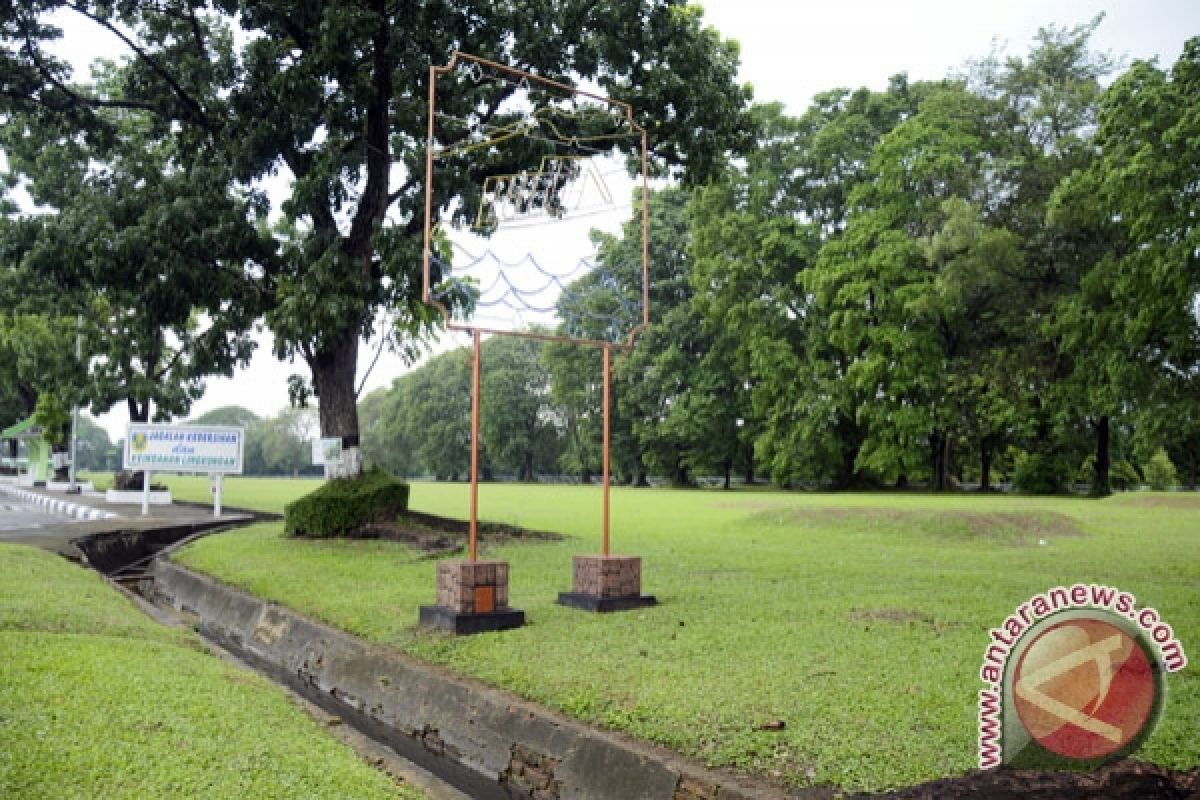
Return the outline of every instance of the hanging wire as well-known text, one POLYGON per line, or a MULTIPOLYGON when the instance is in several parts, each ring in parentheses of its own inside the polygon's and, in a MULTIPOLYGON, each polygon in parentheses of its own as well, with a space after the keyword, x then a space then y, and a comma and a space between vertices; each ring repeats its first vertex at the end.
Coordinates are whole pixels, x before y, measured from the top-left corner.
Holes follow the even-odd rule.
POLYGON ((531 253, 516 261, 503 261, 490 250, 476 256, 455 243, 455 247, 467 255, 469 263, 457 272, 437 255, 430 256, 443 278, 432 294, 440 301, 469 297, 472 311, 505 309, 513 314, 523 327, 529 327, 525 314, 560 316, 565 334, 572 336, 588 336, 614 342, 620 342, 640 320, 641 302, 630 302, 613 272, 589 257, 581 259, 567 270, 554 271, 546 267, 531 253), (495 274, 488 286, 481 290, 475 280, 461 273, 482 265, 495 266, 495 274), (535 288, 522 288, 508 273, 523 270, 542 276, 546 280, 535 288), (611 310, 596 309, 598 296, 611 310), (580 286, 585 275, 594 279, 585 286, 580 286))

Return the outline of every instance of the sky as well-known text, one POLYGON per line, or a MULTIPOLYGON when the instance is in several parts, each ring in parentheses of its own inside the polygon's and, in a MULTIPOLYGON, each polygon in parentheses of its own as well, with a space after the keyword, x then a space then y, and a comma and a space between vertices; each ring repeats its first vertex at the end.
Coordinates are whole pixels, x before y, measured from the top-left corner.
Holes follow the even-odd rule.
MULTIPOLYGON (((707 22, 741 45, 741 81, 752 84, 757 102, 781 101, 791 113, 801 114, 815 93, 837 87, 885 88, 889 76, 904 71, 914 80, 940 78, 997 48, 1003 53, 1022 55, 1028 50, 1040 26, 1074 27, 1104 12, 1105 18, 1093 38, 1093 47, 1130 61, 1157 57, 1161 66, 1173 64, 1187 38, 1200 34, 1200 2, 1189 0, 998 0, 984 3, 972 0, 710 0, 702 4, 707 22)), ((302 362, 284 363, 272 357, 269 334, 264 334, 251 364, 230 379, 210 379, 205 396, 194 406, 193 415, 228 404, 241 404, 262 415, 271 415, 287 405, 287 376, 293 372, 308 373, 302 362)), ((397 358, 384 354, 365 383, 364 393, 391 382, 407 369, 397 358)), ((94 38, 72 43, 74 56, 85 59, 108 52, 113 43, 94 38)), ((128 419, 123 405, 99 419, 115 438, 122 435, 128 419)), ((360 359, 360 376, 374 356, 374 347, 364 345, 360 359)), ((597 226, 616 231, 621 220, 616 214, 611 220, 596 219, 597 226)), ((468 341, 461 335, 449 334, 438 350, 468 341)))

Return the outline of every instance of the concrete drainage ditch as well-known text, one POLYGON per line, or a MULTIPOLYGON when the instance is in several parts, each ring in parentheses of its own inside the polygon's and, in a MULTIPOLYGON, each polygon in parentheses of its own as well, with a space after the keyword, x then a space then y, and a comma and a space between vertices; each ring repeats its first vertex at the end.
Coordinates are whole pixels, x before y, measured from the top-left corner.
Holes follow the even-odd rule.
POLYGON ((204 635, 319 706, 393 748, 396 752, 473 797, 489 800, 583 798, 619 798, 623 800, 704 800, 783 797, 777 790, 749 785, 742 779, 708 771, 662 749, 590 727, 505 692, 410 659, 397 652, 375 646, 187 570, 164 558, 157 558, 138 588, 155 604, 189 617, 204 635))
POLYGON ((279 683, 467 795, 484 800, 551 800, 617 798, 621 800, 732 800, 739 798, 783 798, 783 792, 704 768, 666 750, 588 726, 505 692, 365 642, 181 567, 168 559, 169 552, 212 529, 179 526, 150 530, 108 532, 73 540, 91 565, 160 610, 181 618, 206 638, 279 683))

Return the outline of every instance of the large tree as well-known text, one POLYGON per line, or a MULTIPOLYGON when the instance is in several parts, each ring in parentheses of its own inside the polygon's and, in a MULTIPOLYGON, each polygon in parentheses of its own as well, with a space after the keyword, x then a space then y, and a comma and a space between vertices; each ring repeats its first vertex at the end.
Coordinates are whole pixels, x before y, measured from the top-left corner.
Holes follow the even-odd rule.
POLYGON ((778 484, 828 481, 841 488, 870 480, 857 461, 867 428, 857 412, 866 399, 844 376, 857 355, 832 347, 829 333, 830 317, 808 285, 822 244, 840 239, 849 221, 852 193, 867 179, 870 156, 880 138, 912 112, 925 88, 896 75, 885 92, 837 89, 819 94, 801 118, 788 117, 778 105, 755 109, 756 143, 722 181, 705 188, 693 205, 693 277, 697 304, 709 327, 733 342, 732 362, 752 394, 751 430, 757 432, 757 452, 778 484))
MULTIPOLYGON (((455 50, 477 54, 559 80, 588 80, 632 105, 650 131, 655 168, 683 167, 686 179, 703 178, 738 134, 747 91, 736 86, 737 49, 703 26, 699 10, 674 0, 584 1, 507 5, 454 0, 419 5, 371 0, 356 2, 133 0, 121 3, 42 0, 0 9, 0 94, 12 108, 56 115, 63 125, 90 126, 99 111, 112 106, 143 111, 157 121, 162 136, 176 138, 197 158, 229 165, 242 186, 284 171, 292 181, 282 209, 291 230, 266 274, 267 319, 280 357, 301 356, 310 368, 324 435, 344 438, 348 474, 358 472, 357 357, 360 338, 376 334, 381 310, 403 334, 419 334, 437 321, 419 301, 429 66, 445 63, 455 50), (57 12, 122 39, 129 59, 119 81, 106 84, 71 83, 70 71, 47 47, 59 34, 47 21, 57 12)), ((529 147, 498 158, 448 159, 433 197, 434 214, 471 213, 485 177, 535 166, 543 153, 529 147)), ((521 88, 509 82, 442 82, 437 100, 447 119, 471 119, 477 127, 505 123, 502 103, 521 88)), ((435 139, 455 136, 441 121, 435 139)))
POLYGON ((1157 444, 1169 444, 1191 485, 1195 485, 1200 447, 1200 232, 1195 212, 1200 205, 1200 113, 1196 100, 1200 87, 1200 38, 1191 38, 1173 67, 1167 71, 1150 62, 1137 62, 1106 91, 1099 107, 1096 143, 1099 157, 1063 191, 1069 207, 1091 208, 1127 246, 1112 251, 1088 276, 1088 282, 1104 293, 1115 312, 1107 316, 1105 352, 1112 352, 1116 341, 1120 358, 1118 374, 1139 376, 1143 401, 1139 415, 1143 428, 1157 443, 1147 443, 1149 451, 1157 444))

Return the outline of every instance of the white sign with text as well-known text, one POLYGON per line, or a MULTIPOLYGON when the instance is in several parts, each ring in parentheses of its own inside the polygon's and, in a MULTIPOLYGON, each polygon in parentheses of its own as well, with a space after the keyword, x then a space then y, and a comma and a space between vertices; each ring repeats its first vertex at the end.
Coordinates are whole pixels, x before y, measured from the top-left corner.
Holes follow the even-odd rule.
POLYGON ((158 472, 184 472, 214 474, 242 474, 245 437, 242 427, 134 424, 129 427, 125 442, 123 465, 125 469, 158 472))

